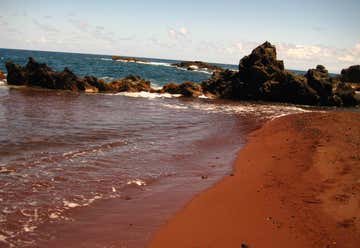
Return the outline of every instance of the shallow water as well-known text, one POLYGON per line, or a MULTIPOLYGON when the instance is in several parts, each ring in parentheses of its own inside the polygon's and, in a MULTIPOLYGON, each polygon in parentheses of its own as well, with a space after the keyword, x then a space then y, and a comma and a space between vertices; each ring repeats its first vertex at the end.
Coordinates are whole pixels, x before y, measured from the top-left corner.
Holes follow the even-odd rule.
MULTIPOLYGON (((3 86, 0 90, 0 237, 4 244, 15 247, 36 246, 37 242, 56 238, 57 233, 61 233, 56 224, 72 223, 75 219, 73 211, 86 213, 91 206, 113 199, 119 199, 118 206, 137 196, 142 205, 154 203, 151 199, 164 195, 165 189, 175 187, 184 195, 172 208, 175 209, 184 204, 189 197, 212 184, 231 170, 231 163, 240 147, 245 141, 246 134, 256 128, 265 120, 279 115, 304 111, 296 107, 225 102, 205 100, 187 100, 176 98, 150 98, 105 94, 91 95, 52 91, 21 89, 9 89, 3 86), (202 175, 211 176, 210 180, 201 180, 202 175), (147 199, 146 194, 158 193, 147 199), (46 230, 41 226, 47 226, 46 230)), ((157 223, 161 224, 171 211, 169 210, 165 215, 158 215, 157 223)), ((141 247, 138 239, 133 246, 126 247, 141 247)), ((142 227, 150 232, 146 227, 150 223, 141 223, 142 227)), ((136 209, 136 204, 134 203, 128 207, 136 209)), ((131 219, 131 214, 126 216, 131 219)))
MULTIPOLYGON (((168 94, 132 93, 104 94, 81 94, 7 86, 5 82, 0 82, 0 247, 144 247, 154 233, 174 212, 178 210, 196 194, 207 188, 231 172, 233 159, 246 140, 246 135, 257 128, 267 120, 287 114, 307 111, 295 106, 224 101, 215 101, 207 99, 184 99, 168 94)), ((146 64, 124 63, 111 60, 109 56, 101 55, 71 54, 0 49, 0 69, 4 70, 3 62, 9 59, 24 65, 29 55, 61 71, 66 65, 78 75, 93 75, 109 80, 134 73, 151 80, 153 86, 160 86, 170 81, 175 82, 191 81, 199 82, 209 77, 209 73, 185 71, 169 66, 173 61, 151 59, 151 63, 146 64)))

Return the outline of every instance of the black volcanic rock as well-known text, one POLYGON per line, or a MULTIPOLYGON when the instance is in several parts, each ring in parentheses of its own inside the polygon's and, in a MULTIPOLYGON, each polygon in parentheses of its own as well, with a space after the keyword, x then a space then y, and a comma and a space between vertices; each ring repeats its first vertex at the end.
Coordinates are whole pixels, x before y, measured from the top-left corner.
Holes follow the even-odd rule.
POLYGON ((348 84, 343 82, 339 82, 334 91, 335 95, 334 99, 339 98, 341 99, 341 105, 346 106, 353 106, 359 104, 359 100, 356 95, 354 89, 348 84))
POLYGON ((103 92, 110 91, 111 89, 111 87, 103 80, 97 78, 93 76, 85 76, 84 79, 85 82, 89 85, 93 86, 94 88, 98 89, 99 92, 103 92))
POLYGON ((138 76, 130 76, 123 79, 120 79, 110 83, 106 83, 93 76, 85 76, 84 78, 76 76, 70 69, 66 68, 63 71, 59 72, 53 70, 44 63, 38 63, 33 58, 29 58, 29 60, 25 67, 22 67, 9 61, 5 64, 8 71, 7 80, 9 85, 22 85, 33 86, 50 89, 78 91, 90 92, 94 93, 99 92, 112 92, 129 91, 133 92, 142 91, 150 91, 150 82, 142 79, 138 76))
POLYGON ((28 79, 27 72, 19 65, 15 64, 12 62, 8 61, 5 65, 8 72, 7 75, 7 83, 11 85, 25 85, 28 83, 28 79))
POLYGON ((339 88, 339 92, 335 93, 334 89, 339 83, 336 79, 330 77, 325 67, 319 66, 315 69, 309 70, 305 76, 297 75, 284 69, 283 61, 277 60, 276 48, 267 41, 253 50, 251 54, 242 58, 239 64, 239 71, 237 72, 226 70, 222 72, 214 73, 210 79, 202 82, 202 87, 205 95, 209 94, 218 97, 239 100, 255 100, 281 102, 310 105, 334 105, 338 106, 343 105, 356 105, 357 103, 354 92, 345 85, 339 88))
POLYGON ((180 94, 186 97, 197 97, 201 95, 202 95, 202 89, 200 85, 192 82, 185 82, 181 84, 170 83, 165 85, 164 85, 161 91, 160 90, 161 93, 180 94))
POLYGON ((23 85, 36 86, 49 89, 57 89, 77 91, 85 90, 87 84, 80 78, 79 78, 74 74, 66 67, 63 72, 58 72, 54 71, 44 63, 37 63, 34 59, 30 57, 28 62, 26 66, 22 67, 11 62, 10 61, 6 62, 6 67, 8 71, 7 80, 8 84, 13 85, 23 85))
POLYGON ((340 75, 341 81, 345 82, 356 83, 360 83, 360 65, 353 65, 346 69, 343 69, 341 72, 341 77, 340 75))
POLYGON ((186 69, 191 71, 194 70, 206 70, 210 71, 215 72, 223 71, 224 69, 218 66, 213 65, 200 61, 183 61, 181 62, 172 64, 172 66, 173 66, 186 69))
POLYGON ((319 65, 314 69, 309 69, 305 75, 306 78, 309 86, 315 90, 319 96, 320 104, 321 105, 333 105, 330 102, 333 96, 333 84, 332 80, 324 66, 320 65, 319 65))
POLYGON ((140 92, 142 91, 149 92, 151 91, 150 82, 145 80, 138 76, 134 75, 131 75, 127 77, 126 78, 114 81, 110 83, 109 82, 110 91, 123 92, 140 92))

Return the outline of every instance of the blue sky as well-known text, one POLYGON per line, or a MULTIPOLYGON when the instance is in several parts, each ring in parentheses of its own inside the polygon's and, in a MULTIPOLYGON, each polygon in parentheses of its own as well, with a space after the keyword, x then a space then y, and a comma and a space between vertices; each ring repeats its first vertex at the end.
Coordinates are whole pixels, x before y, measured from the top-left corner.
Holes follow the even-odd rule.
POLYGON ((279 58, 284 60, 286 68, 297 69, 307 69, 323 63, 330 71, 336 72, 347 66, 360 63, 360 0, 281 1, 275 0, 262 1, 208 0, 185 0, 173 2, 163 0, 139 1, 117 0, 89 1, 11 0, 0 0, 0 30, 1 34, 0 47, 26 49, 91 53, 192 60, 203 60, 213 62, 237 64, 240 58, 248 53, 259 44, 267 40, 276 45, 279 58))

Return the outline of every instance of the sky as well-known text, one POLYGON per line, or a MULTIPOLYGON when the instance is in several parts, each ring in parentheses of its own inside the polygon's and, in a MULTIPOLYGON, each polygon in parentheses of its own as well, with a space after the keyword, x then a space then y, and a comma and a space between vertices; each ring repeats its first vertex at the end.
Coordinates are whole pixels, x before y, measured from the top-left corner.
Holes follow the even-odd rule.
POLYGON ((273 0, 264 1, 260 0, 247 1, 241 0, 186 0, 176 1, 154 0, 104 0, 100 1, 86 0, 0 0, 0 48, 7 48, 117 55, 186 60, 200 60, 219 63, 238 64, 239 60, 257 46, 268 40, 276 46, 279 59, 284 60, 285 68, 304 70, 323 64, 332 72, 338 72, 343 68, 360 63, 360 0, 289 0, 285 1, 273 0))

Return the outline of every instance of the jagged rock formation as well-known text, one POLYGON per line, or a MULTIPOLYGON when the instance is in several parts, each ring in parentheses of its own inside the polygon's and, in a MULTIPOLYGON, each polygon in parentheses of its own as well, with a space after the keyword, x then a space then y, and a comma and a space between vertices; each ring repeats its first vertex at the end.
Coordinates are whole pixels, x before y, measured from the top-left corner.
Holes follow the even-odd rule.
POLYGON ((251 54, 242 58, 239 64, 239 71, 235 72, 227 70, 223 72, 214 73, 212 77, 202 83, 202 87, 205 94, 209 94, 216 97, 233 99, 238 100, 256 100, 280 102, 286 102, 298 104, 315 105, 339 106, 346 105, 354 105, 358 102, 355 96, 355 92, 345 85, 340 84, 339 80, 330 77, 325 67, 320 65, 315 69, 310 69, 305 76, 297 75, 284 69, 283 61, 277 61, 276 48, 267 41, 253 50, 251 54))
POLYGON ((181 84, 180 84, 171 83, 164 85, 160 92, 161 93, 180 94, 186 97, 198 97, 202 95, 202 89, 200 85, 192 82, 185 82, 181 84))
POLYGON ((151 92, 150 81, 146 81, 141 78, 141 77, 135 75, 131 75, 127 77, 126 78, 114 81, 110 83, 109 82, 109 86, 112 91, 121 92, 142 92, 140 91, 151 92))
POLYGON ((7 81, 9 85, 20 85, 35 86, 43 88, 76 91, 81 91, 94 93, 99 92, 115 92, 128 91, 133 92, 146 91, 150 91, 150 82, 142 79, 138 76, 131 76, 108 83, 93 76, 85 76, 84 78, 76 76, 72 71, 66 68, 61 72, 54 71, 44 63, 38 63, 33 58, 29 58, 29 60, 25 67, 15 64, 10 61, 5 64, 8 72, 7 81))
POLYGON ((360 83, 360 65, 353 65, 346 69, 344 69, 341 71, 341 75, 340 77, 341 81, 345 82, 356 83, 360 83))

